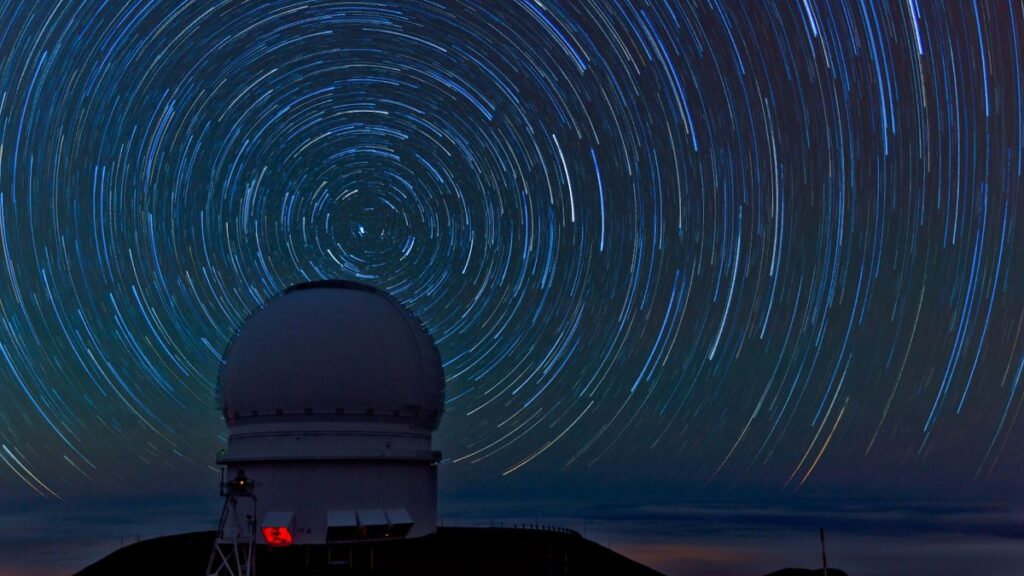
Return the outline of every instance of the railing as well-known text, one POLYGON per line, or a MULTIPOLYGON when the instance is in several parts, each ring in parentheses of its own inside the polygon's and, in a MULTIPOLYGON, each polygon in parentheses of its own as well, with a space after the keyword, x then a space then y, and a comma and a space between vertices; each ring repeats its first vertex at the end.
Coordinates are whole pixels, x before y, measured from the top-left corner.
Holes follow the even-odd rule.
POLYGON ((575 530, 559 526, 532 524, 514 524, 512 528, 523 530, 528 530, 548 532, 558 533, 576 536, 582 536, 579 532, 575 530))
POLYGON ((545 525, 537 523, 514 523, 508 526, 503 522, 492 522, 488 524, 467 524, 463 525, 457 524, 446 524, 442 521, 438 523, 440 527, 461 528, 492 528, 524 530, 563 534, 573 536, 582 537, 581 533, 575 530, 561 526, 549 525, 545 525))

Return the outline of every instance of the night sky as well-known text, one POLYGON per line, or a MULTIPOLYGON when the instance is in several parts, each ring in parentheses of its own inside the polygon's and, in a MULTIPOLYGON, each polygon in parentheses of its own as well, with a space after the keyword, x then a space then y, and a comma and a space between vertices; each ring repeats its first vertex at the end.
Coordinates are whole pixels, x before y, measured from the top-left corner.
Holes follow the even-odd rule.
POLYGON ((221 352, 248 311, 292 283, 323 278, 356 279, 388 290, 419 315, 437 341, 447 373, 447 410, 434 443, 443 453, 441 492, 583 494, 649 491, 660 496, 1008 495, 1024 474, 1024 236, 1024 5, 1020 2, 654 2, 572 1, 312 2, 8 0, 0 9, 0 495, 71 502, 95 494, 182 488, 215 492, 214 454, 226 438, 215 387, 221 352))

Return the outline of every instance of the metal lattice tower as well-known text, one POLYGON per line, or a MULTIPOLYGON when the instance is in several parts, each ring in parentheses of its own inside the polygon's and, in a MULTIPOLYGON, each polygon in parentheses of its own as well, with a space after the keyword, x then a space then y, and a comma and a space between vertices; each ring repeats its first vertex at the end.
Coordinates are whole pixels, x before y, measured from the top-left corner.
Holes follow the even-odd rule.
POLYGON ((256 496, 252 493, 255 484, 251 478, 246 477, 243 470, 239 470, 235 478, 225 482, 222 477, 220 493, 224 500, 224 504, 220 518, 216 537, 210 557, 206 574, 210 576, 255 576, 256 496))

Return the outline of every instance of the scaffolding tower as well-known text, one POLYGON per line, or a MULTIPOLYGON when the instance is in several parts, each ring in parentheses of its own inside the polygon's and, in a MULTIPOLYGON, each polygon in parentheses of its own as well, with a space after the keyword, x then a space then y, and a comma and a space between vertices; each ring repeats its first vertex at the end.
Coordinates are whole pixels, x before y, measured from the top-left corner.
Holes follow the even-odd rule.
POLYGON ((224 481, 224 468, 221 476, 220 493, 224 500, 224 504, 220 518, 215 542, 212 549, 206 572, 207 576, 255 576, 256 499, 253 490, 255 484, 253 480, 245 476, 244 470, 239 470, 236 476, 230 480, 224 481))

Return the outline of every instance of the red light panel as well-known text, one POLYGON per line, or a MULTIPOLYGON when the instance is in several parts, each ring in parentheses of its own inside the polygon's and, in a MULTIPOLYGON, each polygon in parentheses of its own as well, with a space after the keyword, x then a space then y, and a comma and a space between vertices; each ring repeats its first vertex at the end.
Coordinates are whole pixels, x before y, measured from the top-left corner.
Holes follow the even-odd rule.
POLYGON ((293 542, 293 538, 288 528, 286 527, 263 527, 262 530, 263 535, 266 540, 268 545, 274 547, 282 547, 291 545, 293 542))

